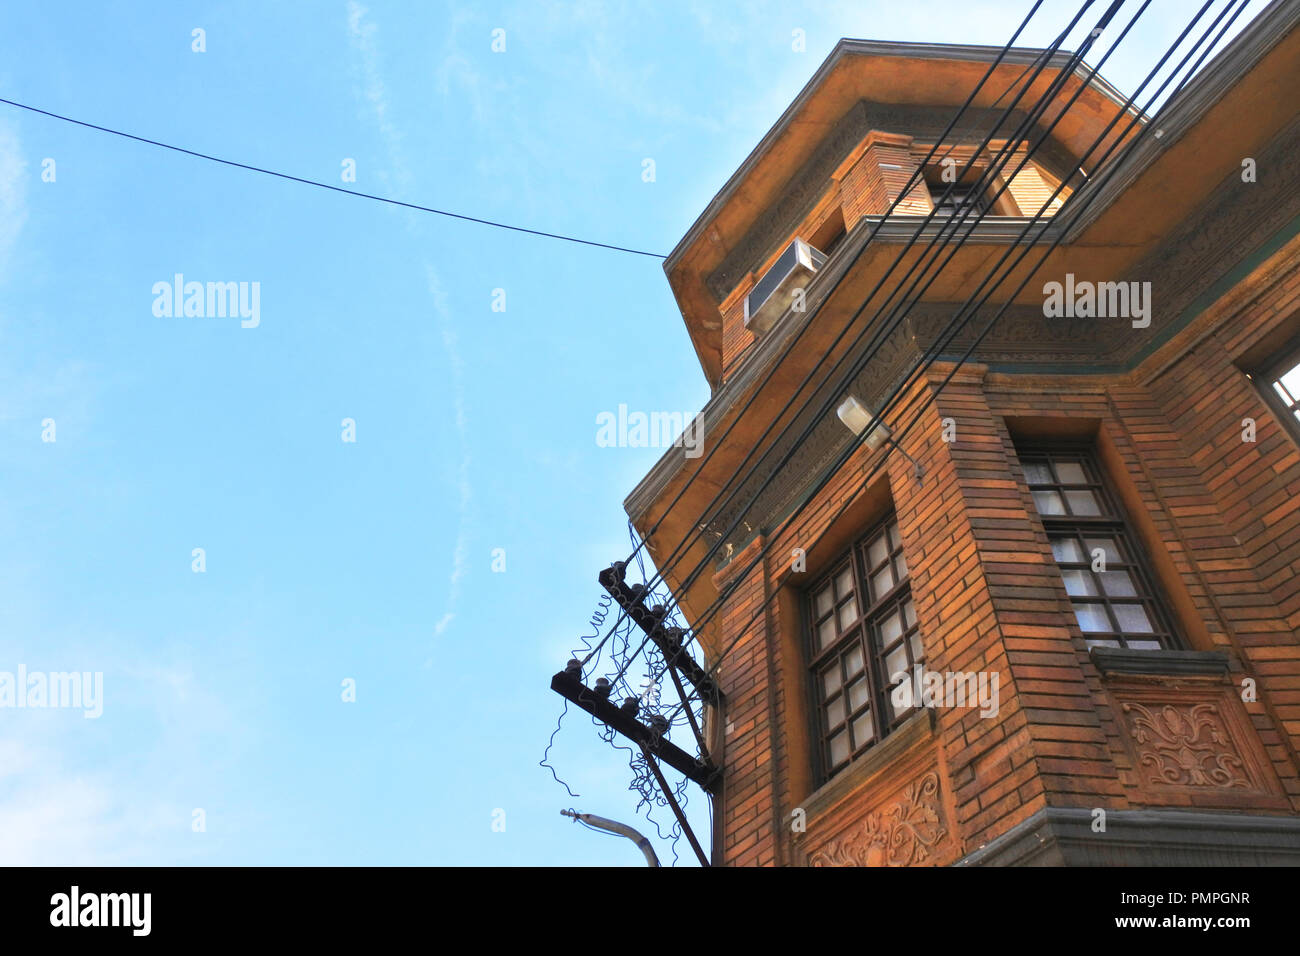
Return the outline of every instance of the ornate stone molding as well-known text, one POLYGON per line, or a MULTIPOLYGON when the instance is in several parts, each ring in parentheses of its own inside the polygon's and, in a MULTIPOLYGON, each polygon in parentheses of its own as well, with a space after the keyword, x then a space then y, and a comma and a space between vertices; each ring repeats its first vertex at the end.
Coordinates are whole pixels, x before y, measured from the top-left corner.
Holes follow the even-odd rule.
POLYGON ((936 847, 947 834, 942 806, 938 774, 932 771, 907 785, 892 806, 885 810, 870 813, 846 835, 830 842, 809 856, 811 866, 906 866, 923 865, 930 861, 936 847))
POLYGON ((1145 770, 1147 784, 1216 788, 1250 787, 1243 760, 1233 749, 1230 733, 1216 703, 1203 703, 1184 705, 1166 704, 1161 707, 1149 708, 1138 703, 1126 702, 1122 706, 1131 735, 1137 747, 1140 766, 1145 770))

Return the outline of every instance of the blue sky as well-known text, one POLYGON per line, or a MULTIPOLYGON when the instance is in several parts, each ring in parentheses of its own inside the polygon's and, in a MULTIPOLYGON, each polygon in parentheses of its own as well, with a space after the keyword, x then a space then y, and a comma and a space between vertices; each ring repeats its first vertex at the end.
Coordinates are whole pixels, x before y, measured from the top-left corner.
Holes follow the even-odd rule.
MULTIPOLYGON (((573 800, 537 764, 562 703, 548 686, 597 602, 596 571, 629 551, 621 501, 661 451, 596 446, 595 415, 618 407, 696 411, 709 394, 658 261, 437 218, 212 164, 0 106, 0 670, 103 672, 103 716, 87 720, 76 709, 0 710, 0 864, 642 864, 632 844, 587 832, 557 815, 566 806, 634 822, 626 762, 570 712, 553 761, 582 798, 573 800), (189 280, 260 283, 260 320, 155 316, 153 286, 179 272, 189 280), (356 702, 341 701, 342 680, 356 681, 356 702), (356 442, 341 440, 343 418, 355 420, 356 442), (205 549, 206 571, 192 571, 193 548, 205 549), (505 573, 491 570, 495 548, 505 549, 505 573)), ((154 3, 8 5, 0 15, 0 96, 148 137, 338 185, 344 159, 356 160, 357 190, 666 254, 841 37, 1003 44, 1028 5, 970 1, 957 3, 694 4, 154 3), (205 30, 206 53, 192 51, 192 29, 205 30), (806 52, 792 50, 792 30, 806 31, 806 52), (505 52, 490 49, 495 28, 505 29, 505 52)), ((1159 0, 1105 76, 1127 92, 1187 15, 1187 4, 1159 0)), ((1050 1, 1025 43, 1044 45, 1075 5, 1050 1)), ((691 813, 707 829, 702 798, 691 813)))

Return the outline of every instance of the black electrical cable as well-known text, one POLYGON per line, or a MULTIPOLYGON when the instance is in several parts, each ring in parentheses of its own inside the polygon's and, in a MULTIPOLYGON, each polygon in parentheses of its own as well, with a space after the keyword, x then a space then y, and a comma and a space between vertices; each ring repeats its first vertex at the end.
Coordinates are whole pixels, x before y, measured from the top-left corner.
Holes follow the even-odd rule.
MULTIPOLYGON (((1039 262, 1028 274, 1017 289, 1009 296, 1004 304, 986 325, 984 329, 971 344, 958 362, 954 365, 938 388, 934 389, 914 414, 906 427, 899 433, 900 437, 906 434, 919 420, 920 415, 931 403, 944 386, 949 382, 1000 317, 1019 293, 1028 283, 1045 261, 1047 256, 1062 242, 1069 228, 1060 230, 1056 239, 1040 258, 1039 262)), ((1209 0, 1202 8, 1183 31, 1170 49, 1164 55, 1138 89, 1129 99, 1124 108, 1119 111, 1085 156, 1084 160, 1104 141, 1109 131, 1141 92, 1151 81, 1174 52, 1211 4, 1213 0, 1209 0)), ((1158 98, 1160 94, 1178 72, 1194 54, 1231 7, 1230 3, 1210 25, 1203 36, 1183 58, 1169 78, 1168 77, 1148 102, 1148 106, 1158 98)), ((1143 136, 1155 126, 1145 126, 1129 143, 1125 144, 1125 151, 1120 160, 1106 169, 1106 177, 1097 181, 1103 184, 1111 178, 1122 165, 1123 160, 1127 158, 1141 141, 1143 136)), ((738 633, 737 638, 720 654, 708 673, 712 676, 721 662, 726 657, 757 618, 759 614, 763 612, 770 601, 770 596, 738 633)), ((991 295, 998 285, 1014 272, 1020 262, 1029 251, 1028 246, 1025 251, 989 291, 980 302, 976 303, 962 323, 962 327, 974 316, 975 312, 991 295)), ((1104 166, 1108 158, 1120 144, 1128 133, 1137 122, 1142 113, 1131 119, 1127 129, 1111 145, 1099 162, 1099 166, 1104 166)), ((866 477, 863 483, 868 483, 874 475, 883 466, 894 446, 891 444, 885 451, 881 458, 866 477)), ((1097 186, 1085 197, 1085 201, 1074 216, 1074 222, 1085 212, 1089 204, 1097 198, 1097 186)), ((1241 3, 1218 35, 1221 37, 1242 12, 1247 4, 1241 3)), ((1204 57, 1202 57, 1184 79, 1184 83, 1190 78, 1204 57)), ((761 558, 761 555, 746 568, 745 575, 749 572, 761 558)), ((948 336, 949 343, 961 329, 952 331, 948 336)), ((846 501, 837 512, 836 515, 842 514, 849 501, 846 501)), ((847 456, 842 460, 836 463, 834 468, 840 467, 847 456)), ((927 362, 927 366, 933 362, 933 357, 927 362)), ((946 347, 946 343, 942 343, 941 347, 946 347)), ((1045 206, 1053 200, 1050 198, 1045 206)), ((850 452, 855 447, 851 445, 850 452)), ((682 706, 688 706, 684 701, 682 706)), ((995 269, 1000 267, 1001 261, 995 269)), ((966 305, 959 312, 966 309, 966 305)), ((743 579, 744 574, 738 576, 743 579)), ((894 397, 891 395, 891 404, 894 397)), ((911 381, 911 375, 907 381, 911 381)), ((830 521, 834 522, 834 516, 830 521)), ((897 389, 894 395, 898 394, 897 389)), ((1074 208, 1069 211, 1074 212, 1074 208)))
MULTIPOLYGON (((813 402, 818 391, 831 379, 842 364, 847 360, 869 330, 876 327, 877 331, 867 355, 860 364, 864 365, 879 347, 876 343, 883 343, 902 319, 907 306, 906 294, 893 313, 896 317, 891 320, 887 319, 883 328, 878 324, 879 317, 888 309, 888 305, 898 290, 902 289, 908 278, 923 263, 929 268, 926 258, 932 250, 943 250, 971 212, 969 206, 961 215, 944 221, 935 238, 931 240, 930 246, 917 261, 894 289, 890 292, 880 310, 876 315, 877 322, 863 329, 855 341, 831 370, 812 392, 806 402, 783 429, 775 444, 779 443, 813 402), (953 231, 944 236, 944 230, 951 225, 953 231)), ((1025 134, 1031 129, 1050 103, 1054 102, 1057 92, 1061 89, 1076 65, 1080 62, 1090 46, 1122 4, 1123 0, 1115 0, 1097 26, 1091 33, 1086 41, 1059 72, 1056 78, 1026 118, 1021 122, 1020 126, 997 153, 980 179, 977 188, 983 188, 986 181, 994 180, 1005 164, 1005 157, 1009 156, 1017 144, 1023 140, 1025 134)), ((741 511, 728 529, 719 536, 719 540, 708 551, 678 590, 686 590, 706 565, 710 557, 717 552, 726 538, 735 528, 752 505, 752 503, 741 511)), ((753 447, 733 476, 707 506, 701 514, 707 514, 740 474, 749 460, 762 444, 772 430, 784 415, 784 409, 781 414, 775 417, 772 423, 754 443, 753 447)), ((893 272, 893 266, 880 280, 854 315, 827 349, 828 353, 832 352, 844 336, 869 305, 876 293, 893 272)), ((790 457, 819 421, 826 411, 825 407, 811 419, 786 456, 755 494, 755 500, 775 478, 780 466, 790 457)), ((1059 112, 1057 118, 1039 138, 1032 149, 1028 151, 1013 174, 1005 179, 1009 181, 1021 170, 1062 116, 1064 111, 1059 112)), ((1000 129, 1001 123, 1005 121, 1005 116, 989 133, 979 147, 975 150, 963 171, 962 176, 970 168, 974 161, 1000 129)), ((939 267, 941 271, 966 241, 977 223, 983 219, 987 212, 981 212, 965 234, 949 254, 948 259, 939 267)), ((817 374, 819 368, 813 367, 786 406, 787 410, 808 382, 817 374)), ((1058 40, 1058 45, 1073 28, 1082 14, 1088 8, 1085 6, 1066 29, 1058 40)), ((832 393, 831 402, 842 386, 846 386, 856 372, 848 374, 832 393)), ((741 490, 743 482, 726 499, 715 514, 720 512, 741 490)), ((666 574, 674 564, 673 560, 681 549, 679 545, 660 574, 666 574)), ((913 236, 913 243, 916 237, 932 219, 934 215, 933 210, 913 236)), ((894 267, 899 263, 913 244, 909 242, 895 260, 894 267)), ((994 198, 994 202, 1007 188, 1005 182, 994 198)), ((1076 90, 1075 99, 1087 86, 1086 82, 1076 90)), ((1008 107, 1007 116, 1013 110, 1019 98, 1008 107)), ((924 274, 924 271, 911 286, 913 290, 924 274)), ((930 283, 940 273, 936 273, 931 279, 930 283)), ((960 180, 960 175, 955 178, 954 183, 960 180)), ((707 528, 708 518, 703 525, 707 528)), ((718 439, 715 447, 722 441, 718 439)), ((1125 33, 1130 29, 1126 26, 1125 33)), ((646 642, 642 640, 643 648, 646 642)), ((928 282, 925 288, 930 287, 928 282)))
MULTIPOLYGON (((900 190, 898 196, 890 205, 883 216, 874 226, 862 247, 848 267, 844 270, 824 296, 823 301, 830 298, 849 273, 853 266, 900 203, 904 201, 923 173, 924 167, 930 164, 935 154, 963 114, 967 110, 977 94, 1011 48, 1018 37, 1041 4, 1041 0, 1035 5, 1007 44, 999 53, 972 92, 931 148, 927 155, 913 172, 905 186, 900 190)), ((665 514, 670 512, 694 480, 703 470, 739 420, 758 398, 759 390, 756 389, 741 407, 725 430, 711 442, 708 454, 665 508, 665 514)), ((881 279, 866 300, 871 300, 916 241, 922 234, 926 226, 934 219, 935 211, 932 210, 923 220, 911 238, 900 251, 890 269, 881 279)), ((1050 60, 1051 56, 1056 50, 1094 0, 1087 0, 1080 11, 1051 47, 1044 49, 1036 60, 1035 78, 1050 60)), ((653 587, 675 563, 679 551, 690 544, 689 538, 677 547, 651 581, 647 583, 647 587, 653 587)), ((805 323, 796 333, 777 358, 774 369, 779 367, 792 352, 800 339, 811 323, 805 323)), ((811 379, 815 369, 807 375, 781 413, 773 419, 773 423, 763 437, 773 428, 811 379)), ((999 119, 993 130, 994 134, 1012 113, 1019 100, 1032 84, 1031 80, 999 119)), ((661 516, 648 531, 645 537, 647 539, 653 535, 663 517, 661 516)), ((723 492, 719 492, 704 508, 704 513, 712 508, 723 492)), ((1025 78, 1023 73, 1008 87, 1008 91, 1019 84, 1025 78)), ((955 181, 945 188, 944 197, 949 196, 956 185, 955 181)), ((974 155, 962 169, 962 176, 970 168, 974 160, 974 155)), ((646 545, 644 538, 634 551, 633 556, 646 545)), ((734 475, 723 488, 729 487, 738 475, 734 475)), ((616 626, 625 613, 623 611, 616 620, 616 626)), ((998 97, 998 102, 1006 95, 1006 91, 998 97)), ((932 243, 938 240, 940 236, 936 236, 932 243)), ((750 460, 747 454, 745 461, 750 460)))
POLYGON ((208 161, 297 183, 374 201, 500 229, 658 259, 665 259, 666 255, 509 224, 354 190, 249 164, 223 158, 74 118, 5 98, 0 98, 0 103, 58 120, 208 161))

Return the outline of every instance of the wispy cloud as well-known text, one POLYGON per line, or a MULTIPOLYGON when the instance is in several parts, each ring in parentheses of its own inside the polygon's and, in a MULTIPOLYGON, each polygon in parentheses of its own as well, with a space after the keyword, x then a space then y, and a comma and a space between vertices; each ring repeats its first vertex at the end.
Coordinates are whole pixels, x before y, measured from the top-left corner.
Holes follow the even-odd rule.
MULTIPOLYGON (((427 286, 437 321, 443 349, 449 366, 459 458, 457 473, 457 535, 453 548, 445 611, 434 627, 434 637, 440 637, 454 620, 463 578, 467 572, 470 522, 472 507, 472 485, 469 475, 471 464, 464 364, 451 314, 440 278, 432 263, 426 260, 424 264, 427 286)), ((353 0, 348 1, 348 33, 360 64, 361 83, 358 93, 367 104, 384 143, 398 185, 403 189, 411 183, 411 168, 407 162, 401 133, 393 119, 394 112, 383 77, 383 61, 378 39, 379 27, 368 15, 368 10, 353 0)), ((409 210, 405 217, 407 229, 414 235, 419 233, 419 225, 409 210)))

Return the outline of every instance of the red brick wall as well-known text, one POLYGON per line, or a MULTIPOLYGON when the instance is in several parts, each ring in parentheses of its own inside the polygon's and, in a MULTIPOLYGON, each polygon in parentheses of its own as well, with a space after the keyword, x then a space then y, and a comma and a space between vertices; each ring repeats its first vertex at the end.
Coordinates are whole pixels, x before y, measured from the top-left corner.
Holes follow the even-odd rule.
MULTIPOLYGON (((1132 707, 1212 700, 1239 738, 1233 741, 1262 796, 1244 802, 1263 812, 1300 812, 1300 641, 1300 452, 1239 367, 1261 343, 1300 324, 1299 242, 1243 282, 1129 376, 1053 377, 995 374, 968 365, 941 394, 902 444, 926 469, 919 484, 902 456, 891 456, 887 480, 864 492, 863 475, 877 454, 859 450, 796 520, 773 532, 769 555, 728 599, 720 632, 726 647, 770 594, 778 595, 725 660, 720 679, 728 697, 725 794, 719 821, 722 863, 741 865, 804 862, 818 846, 818 859, 852 856, 856 821, 881 808, 881 800, 920 799, 916 781, 929 772, 939 776, 943 836, 923 859, 939 863, 974 850, 1047 805, 1115 809, 1136 806, 1234 807, 1230 793, 1153 785, 1133 744, 1132 707), (788 816, 814 796, 815 716, 804 703, 806 673, 799 590, 893 499, 899 522, 929 668, 946 671, 996 671, 1000 676, 1001 712, 987 720, 975 710, 938 709, 934 733, 915 744, 893 780, 889 768, 823 813, 837 827, 833 841, 810 816, 807 834, 795 835, 788 816), (1095 435, 1100 458, 1173 608, 1180 632, 1193 649, 1226 651, 1241 669, 1221 681, 1117 681, 1099 674, 1082 639, 1016 457, 1012 434, 1035 431, 1059 436, 1095 435), (796 546, 808 549, 808 573, 791 573, 789 555, 796 546), (1257 681, 1258 699, 1239 703, 1239 684, 1245 676, 1257 681), (1257 421, 1257 442, 1241 441, 1243 417, 1257 421), (942 441, 942 419, 956 424, 956 441, 942 441)), ((723 585, 756 555, 762 538, 734 558, 715 580, 723 585)), ((909 400, 931 393, 945 369, 936 367, 909 400)))

